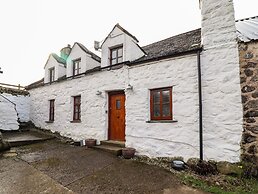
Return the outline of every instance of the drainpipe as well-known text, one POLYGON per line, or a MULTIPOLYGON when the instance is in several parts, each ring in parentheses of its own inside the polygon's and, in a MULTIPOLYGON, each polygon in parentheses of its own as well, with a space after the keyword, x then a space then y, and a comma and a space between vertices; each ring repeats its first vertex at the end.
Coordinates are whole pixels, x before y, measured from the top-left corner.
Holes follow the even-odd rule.
POLYGON ((197 57, 198 73, 198 86, 199 102, 199 138, 200 160, 201 162, 203 159, 203 122, 202 105, 202 92, 201 75, 201 64, 200 55, 201 51, 197 51, 197 57))

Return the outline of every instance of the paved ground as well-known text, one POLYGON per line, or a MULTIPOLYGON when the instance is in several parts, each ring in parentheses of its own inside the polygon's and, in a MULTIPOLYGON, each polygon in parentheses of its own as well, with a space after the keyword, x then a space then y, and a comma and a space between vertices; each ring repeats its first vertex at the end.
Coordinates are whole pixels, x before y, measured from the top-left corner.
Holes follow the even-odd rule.
POLYGON ((98 193, 158 193, 201 194, 203 192, 192 189, 181 184, 179 182, 173 174, 158 167, 148 165, 130 160, 121 159, 107 153, 61 143, 55 139, 35 144, 13 148, 9 153, 4 156, 0 156, 0 193, 13 193, 17 194, 22 193, 26 194, 33 193, 85 193, 93 194, 98 193))

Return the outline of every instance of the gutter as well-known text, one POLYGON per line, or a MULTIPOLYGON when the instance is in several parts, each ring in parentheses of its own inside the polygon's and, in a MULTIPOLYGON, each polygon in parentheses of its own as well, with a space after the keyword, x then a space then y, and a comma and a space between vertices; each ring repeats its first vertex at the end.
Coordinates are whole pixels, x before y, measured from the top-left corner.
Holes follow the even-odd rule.
POLYGON ((203 120, 202 103, 202 85, 201 80, 202 82, 201 75, 201 61, 200 57, 201 51, 197 51, 197 58, 198 74, 198 87, 199 103, 199 143, 200 161, 203 161, 203 120))

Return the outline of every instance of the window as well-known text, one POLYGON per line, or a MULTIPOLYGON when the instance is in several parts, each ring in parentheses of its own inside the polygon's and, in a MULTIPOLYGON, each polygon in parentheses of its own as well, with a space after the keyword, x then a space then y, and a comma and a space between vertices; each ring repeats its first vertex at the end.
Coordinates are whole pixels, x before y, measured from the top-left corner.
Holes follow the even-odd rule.
POLYGON ((54 68, 50 68, 49 71, 49 81, 50 83, 54 81, 55 77, 55 69, 54 68))
POLYGON ((170 87, 168 88, 163 88, 150 90, 150 106, 151 120, 172 120, 172 88, 170 87))
POLYGON ((54 106, 55 100, 49 100, 49 121, 54 121, 54 113, 55 109, 54 106))
POLYGON ((75 96, 74 99, 74 104, 73 117, 73 121, 80 121, 81 119, 81 96, 75 96))
POLYGON ((81 59, 77 59, 73 61, 73 76, 77 75, 80 73, 81 65, 80 67, 81 59))
POLYGON ((122 62, 123 60, 123 47, 121 46, 118 47, 110 49, 110 65, 114 65, 122 62))

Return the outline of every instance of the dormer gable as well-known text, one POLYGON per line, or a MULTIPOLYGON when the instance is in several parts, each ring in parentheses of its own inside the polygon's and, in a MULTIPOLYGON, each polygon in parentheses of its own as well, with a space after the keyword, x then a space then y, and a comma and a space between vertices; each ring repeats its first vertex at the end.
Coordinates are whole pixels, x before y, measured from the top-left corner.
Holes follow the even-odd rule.
POLYGON ((45 73, 44 79, 44 83, 50 83, 55 81, 66 75, 66 61, 62 58, 57 55, 58 54, 52 53, 49 56, 47 61, 44 67, 45 73))
POLYGON ((94 68, 100 66, 100 61, 101 61, 100 57, 95 54, 86 48, 83 44, 76 42, 75 42, 67 59, 67 77, 75 76, 82 73, 86 72, 86 71, 94 68))
POLYGON ((138 42, 137 38, 130 33, 119 25, 120 24, 116 24, 108 35, 103 42, 101 46, 102 52, 101 68, 102 67, 104 67, 121 63, 127 61, 133 61, 142 57, 146 54, 145 53, 138 44, 138 42))

